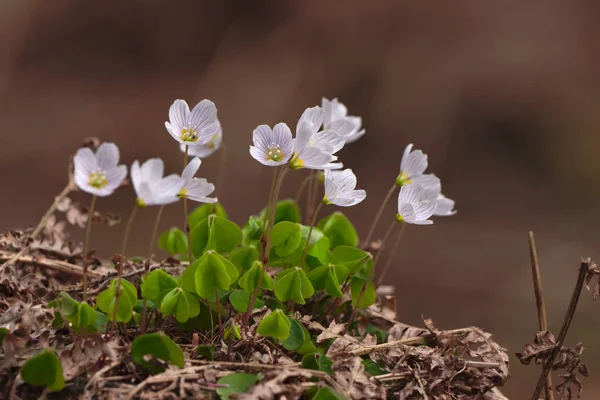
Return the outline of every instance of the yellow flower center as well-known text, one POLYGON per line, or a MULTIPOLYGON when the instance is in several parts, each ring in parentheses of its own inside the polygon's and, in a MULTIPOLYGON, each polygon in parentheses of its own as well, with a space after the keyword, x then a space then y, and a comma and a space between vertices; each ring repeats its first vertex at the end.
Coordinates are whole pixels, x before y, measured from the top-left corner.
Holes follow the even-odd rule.
POLYGON ((187 193, 187 190, 184 188, 182 188, 178 194, 177 196, 181 198, 182 198, 186 197, 187 193))
POLYGON ((399 214, 396 215, 396 220, 401 223, 405 222, 404 221, 404 218, 399 214))
POLYGON ((298 153, 296 152, 291 159, 289 163, 290 168, 295 169, 300 169, 304 167, 304 161, 300 159, 299 160, 298 153))
POLYGON ((196 130, 194 129, 188 128, 184 128, 183 130, 182 128, 180 135, 180 139, 184 142, 195 142, 198 140, 198 136, 196 130))
POLYGON ((396 177, 396 185, 399 186, 407 185, 411 184, 411 181, 407 173, 403 172, 396 177))
POLYGON ((215 149, 216 145, 216 141, 218 138, 218 134, 215 134, 211 139, 206 145, 208 148, 212 150, 215 149))
POLYGON ((266 156, 266 160, 271 160, 275 162, 279 162, 283 159, 284 155, 279 146, 271 146, 267 151, 266 156))
POLYGON ((88 182, 90 186, 95 188, 100 189, 106 186, 108 182, 107 181, 106 174, 101 170, 97 170, 93 172, 89 175, 89 177, 88 182))
POLYGON ((137 198, 136 201, 136 205, 140 208, 145 208, 146 206, 145 202, 140 198, 137 198))

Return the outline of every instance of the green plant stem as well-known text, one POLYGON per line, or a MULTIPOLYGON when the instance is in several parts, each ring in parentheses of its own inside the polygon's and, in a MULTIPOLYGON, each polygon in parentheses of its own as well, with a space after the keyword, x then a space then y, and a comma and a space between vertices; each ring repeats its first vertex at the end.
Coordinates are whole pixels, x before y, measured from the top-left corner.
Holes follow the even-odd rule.
POLYGON ((165 205, 161 205, 158 211, 155 221, 149 246, 147 259, 149 263, 151 262, 152 254, 155 245, 156 239, 158 232, 159 225, 165 205))
POLYGON ((122 245, 121 254, 124 257, 126 257, 126 253, 128 244, 133 223, 137 214, 138 208, 137 204, 134 204, 134 206, 131 212, 126 225, 124 232, 124 236, 122 245))
POLYGON ((376 227, 379 221, 388 202, 389 202, 397 187, 395 181, 392 187, 388 191, 384 199, 377 212, 369 230, 366 238, 363 243, 363 247, 367 247, 371 240, 374 233, 376 227))
MULTIPOLYGON (((161 217, 164 209, 164 205, 161 205, 157 214, 154 225, 148 252, 147 261, 146 259, 144 277, 148 276, 152 255, 152 251, 154 247, 161 217)), ((141 316, 140 329, 141 333, 144 333, 146 329, 148 317, 147 316, 147 300, 144 298, 142 302, 142 312, 141 316)))
POLYGON ((270 212, 270 216, 268 225, 267 229, 266 244, 266 250, 265 257, 269 258, 268 257, 270 251, 272 230, 273 230, 275 216, 276 214, 276 206, 278 201, 279 195, 283 181, 289 169, 286 165, 280 172, 276 183, 272 201, 272 206, 270 212))
POLYGON ((313 196, 313 192, 314 188, 313 186, 313 182, 315 178, 316 171, 315 170, 311 170, 308 176, 309 181, 308 183, 308 187, 306 201, 306 222, 310 221, 311 217, 312 207, 312 203, 311 203, 313 196))
POLYGON ((221 340, 222 339, 224 334, 221 316, 221 303, 219 298, 218 291, 215 291, 216 308, 218 324, 219 334, 219 340, 221 340))
POLYGON ((353 322, 357 312, 359 304, 363 297, 366 291, 367 286, 368 288, 368 283, 373 280, 374 276, 374 270, 375 265, 373 265, 373 267, 370 272, 369 276, 361 288, 361 291, 358 296, 356 302, 356 306, 353 306, 351 314, 348 321, 345 329, 344 330, 343 335, 349 330, 351 325, 353 322))
MULTIPOLYGON (((275 167, 272 179, 271 184, 267 206, 265 210, 265 214, 263 219, 262 236, 266 238, 266 230, 268 222, 270 215, 270 211, 272 206, 272 202, 275 188, 280 170, 275 167)), ((266 241, 265 239, 265 245, 266 241)))
POLYGON ((380 244, 380 247, 374 259, 373 266, 373 270, 374 270, 381 255, 384 249, 384 247, 392 232, 398 222, 394 219, 390 225, 389 226, 380 244))
POLYGON ((310 244, 310 240, 312 232, 314 228, 318 214, 322 207, 324 203, 320 202, 315 211, 312 217, 310 224, 310 226, 307 237, 307 242, 302 255, 301 267, 304 268, 305 263, 308 250, 310 244))
POLYGON ((117 283, 115 293, 115 300, 113 313, 112 317, 111 328, 111 337, 114 337, 115 325, 118 309, 118 305, 120 297, 121 286, 122 272, 122 259, 119 259, 116 264, 117 272, 118 272, 117 283))
POLYGON ((406 223, 401 223, 401 227, 399 231, 391 253, 376 283, 377 287, 381 285, 385 276, 391 265, 394 259, 400 243, 404 233, 406 229, 406 223))
POLYGON ((297 193, 295 199, 296 199, 296 203, 299 203, 301 198, 305 191, 308 183, 311 181, 311 175, 307 175, 302 181, 300 185, 297 193))
MULTIPOLYGON (((219 196, 223 194, 223 189, 225 172, 226 168, 227 156, 227 150, 224 142, 222 140, 221 147, 219 150, 220 154, 219 155, 219 163, 216 183, 216 187, 219 192, 219 196)), ((216 202, 215 205, 216 208, 216 202)))
POLYGON ((83 277, 82 281, 83 299, 84 302, 87 302, 87 286, 88 278, 87 280, 88 264, 88 259, 89 243, 91 232, 91 228, 92 226, 96 200, 96 196, 93 194, 90 206, 88 212, 88 216, 86 224, 86 229, 84 242, 83 253, 83 277))
MULTIPOLYGON (((188 245, 188 261, 192 264, 192 254, 191 245, 190 232, 190 228, 188 220, 188 207, 187 198, 185 197, 183 198, 184 220, 184 229, 186 233, 188 245)), ((186 145, 185 149, 184 158, 184 170, 188 163, 188 159, 189 145, 186 145)))

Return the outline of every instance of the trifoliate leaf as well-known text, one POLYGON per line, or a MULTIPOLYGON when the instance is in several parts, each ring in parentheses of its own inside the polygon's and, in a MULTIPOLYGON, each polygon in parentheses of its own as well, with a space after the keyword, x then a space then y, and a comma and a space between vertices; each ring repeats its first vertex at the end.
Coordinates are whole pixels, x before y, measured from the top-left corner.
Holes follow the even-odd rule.
MULTIPOLYGON (((246 312, 247 310, 252 293, 242 291, 238 290, 234 290, 229 296, 230 303, 231 303, 235 310, 241 313, 246 312)), ((264 305, 264 301, 257 297, 254 304, 254 308, 260 308, 264 305)))
POLYGON ((274 285, 274 291, 277 299, 283 302, 291 299, 298 304, 305 304, 305 299, 308 298, 314 294, 314 289, 305 272, 302 268, 296 267, 279 272, 274 285))
MULTIPOLYGON (((131 318, 134 306, 136 305, 137 299, 137 289, 129 282, 127 280, 121 279, 118 306, 115 320, 118 322, 128 322, 131 318)), ((96 302, 97 306, 108 316, 109 320, 113 320, 116 300, 116 292, 118 279, 113 279, 110 283, 108 288, 101 292, 98 296, 96 302)))
POLYGON ((243 236, 242 232, 238 225, 233 222, 221 217, 219 217, 213 214, 208 219, 210 233, 209 234, 209 240, 206 247, 206 251, 212 249, 219 253, 227 253, 231 251, 241 243, 243 236))
POLYGON ((299 224, 286 221, 283 221, 276 224, 273 228, 271 239, 271 251, 275 253, 279 257, 286 257, 292 254, 296 250, 298 249, 302 240, 301 229, 299 224))
POLYGON ((237 341, 237 340, 241 340, 241 327, 238 325, 234 323, 233 325, 228 325, 224 330, 224 332, 223 337, 224 341, 232 340, 237 341))
POLYGON ((183 369, 184 363, 184 354, 180 347, 171 339, 162 332, 155 332, 157 333, 144 334, 137 337, 133 342, 131 346, 131 354, 134 362, 148 370, 152 374, 156 374, 164 371, 164 369, 160 364, 147 359, 149 355, 179 367, 183 369))
POLYGON ((222 400, 231 400, 230 395, 238 393, 247 393, 252 386, 258 381, 258 377, 254 374, 238 373, 233 373, 217 380, 217 384, 222 385, 227 385, 227 387, 218 387, 216 391, 222 400))
POLYGON ((192 226, 190 233, 191 250, 194 256, 198 258, 203 254, 207 246, 210 237, 209 220, 208 216, 192 226))
POLYGON ((250 216, 247 222, 244 226, 242 230, 244 237, 243 242, 246 246, 252 242, 257 241, 261 238, 263 231, 263 220, 254 216, 250 216))
POLYGON ((306 339, 302 324, 298 321, 294 319, 290 319, 290 330, 288 338, 283 341, 282 346, 287 350, 294 351, 300 348, 304 344, 306 339))
POLYGON ((159 238, 157 242, 158 247, 173 256, 180 255, 188 255, 188 248, 187 237, 186 233, 181 230, 174 227, 163 233, 159 238))
POLYGON ((238 270, 231 262, 212 250, 209 250, 199 259, 194 263, 195 269, 194 276, 196 292, 203 298, 208 298, 220 289, 225 290, 229 290, 230 285, 238 278, 238 270))
POLYGON ((329 240, 327 237, 323 237, 315 243, 309 250, 307 254, 307 264, 312 265, 317 265, 324 264, 329 262, 331 258, 331 254, 329 248, 329 240), (315 263, 311 263, 311 259, 315 259, 315 263))
POLYGON ((329 373, 333 373, 332 368, 333 363, 326 355, 318 353, 311 353, 313 354, 308 354, 303 357, 302 362, 302 366, 307 369, 317 370, 329 373))
POLYGON ((339 246, 334 249, 331 254, 331 263, 338 265, 342 265, 348 268, 351 274, 355 274, 365 266, 372 265, 372 260, 373 258, 371 254, 355 247, 342 245, 344 246, 339 246))
POLYGON ((204 204, 198 207, 193 211, 189 214, 188 219, 189 226, 194 229, 198 223, 212 214, 215 214, 219 217, 224 218, 228 218, 226 211, 220 203, 214 204, 204 204))
POLYGON ((377 299, 375 287, 372 280, 368 280, 368 282, 365 288, 365 283, 367 280, 359 277, 353 277, 351 280, 351 284, 352 306, 355 308, 366 308, 371 305, 374 304, 377 299), (364 286, 364 292, 361 297, 361 295, 364 286))
POLYGON ((177 284, 176 280, 163 270, 157 269, 150 272, 146 277, 142 277, 141 289, 142 297, 143 299, 155 301, 161 297, 160 294, 166 291, 176 288, 177 284))
POLYGON ((264 269, 263 264, 259 261, 255 261, 250 269, 246 271, 246 273, 240 277, 238 283, 240 287, 243 290, 247 292, 254 292, 258 284, 259 279, 262 272, 263 277, 261 285, 261 288, 268 290, 273 290, 273 280, 264 269))
POLYGON ((331 248, 343 245, 353 246, 356 247, 359 241, 356 230, 352 224, 342 212, 334 212, 334 213, 320 221, 317 225, 329 239, 331 248))
POLYGON ((249 246, 236 249, 232 251, 229 257, 231 262, 235 265, 241 275, 252 267, 254 261, 258 260, 259 256, 258 250, 253 246, 249 246))
POLYGON ((163 315, 167 316, 174 315, 177 322, 182 323, 186 322, 190 318, 196 317, 200 312, 200 304, 197 298, 192 294, 187 292, 180 288, 175 288, 166 293, 166 294, 162 299, 160 305, 160 310, 163 315))
POLYGON ((276 212, 274 222, 276 224, 282 221, 286 221, 294 223, 301 223, 301 217, 300 210, 296 202, 290 199, 278 201, 276 208, 276 212))
POLYGON ((326 264, 328 265, 323 265, 314 269, 308 273, 308 277, 312 284, 315 290, 321 290, 325 289, 330 296, 337 297, 342 297, 343 294, 340 288, 340 282, 344 281, 348 275, 348 269, 342 265, 326 264))
POLYGON ((258 326, 257 331, 261 336, 274 338, 280 341, 284 341, 289 337, 291 324, 289 319, 282 310, 277 309, 262 319, 258 326))
POLYGON ((65 384, 62 367, 59 358, 53 350, 48 349, 44 349, 36 355, 31 358, 24 363, 20 372, 21 376, 25 382, 34 386, 45 387, 52 391, 59 391, 63 389, 65 384))
POLYGON ((215 345, 213 344, 203 344, 196 347, 195 352, 198 355, 206 358, 207 360, 212 361, 214 360, 215 345))

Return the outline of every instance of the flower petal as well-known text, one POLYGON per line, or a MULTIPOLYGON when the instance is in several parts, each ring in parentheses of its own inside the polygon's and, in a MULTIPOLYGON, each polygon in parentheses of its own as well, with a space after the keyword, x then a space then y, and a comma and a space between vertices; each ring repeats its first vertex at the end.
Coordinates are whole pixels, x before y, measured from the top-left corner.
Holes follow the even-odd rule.
POLYGON ((190 111, 189 107, 186 101, 180 99, 176 99, 170 107, 169 112, 169 119, 173 129, 176 133, 176 137, 178 138, 180 133, 186 126, 186 125, 190 111))
POLYGON ((119 187, 127 175, 127 167, 124 165, 119 165, 121 166, 114 167, 106 171, 106 175, 107 183, 106 187, 113 190, 119 187))
POLYGON ((186 193, 185 195, 188 199, 199 202, 208 203, 214 203, 219 201, 215 198, 206 197, 210 194, 215 191, 215 187, 212 183, 208 183, 206 179, 194 178, 190 184, 185 186, 186 193))
POLYGON ((113 143, 102 143, 98 148, 96 152, 96 158, 99 168, 105 171, 107 171, 117 166, 120 156, 118 147, 113 143))
POLYGON ((304 121, 310 122, 311 128, 313 134, 319 130, 323 124, 324 113, 323 110, 319 105, 314 107, 308 108, 304 111, 299 120, 297 126, 297 132, 299 124, 304 121))
POLYGON ((143 163, 141 167, 141 177, 143 181, 153 182, 161 179, 164 173, 164 164, 161 158, 152 158, 143 163))
POLYGON ((183 187, 184 183, 183 179, 176 174, 173 174, 168 176, 150 184, 150 186, 153 196, 153 203, 147 205, 164 205, 173 203, 179 200, 177 196, 183 187))
POLYGON ((74 158, 74 168, 76 175, 78 171, 86 176, 89 176, 89 174, 98 169, 98 164, 95 156, 91 149, 87 148, 80 148, 77 152, 74 158))
POLYGON ((192 182, 192 178, 193 179, 201 164, 201 160, 197 157, 192 159, 184 169, 181 176, 184 181, 184 184, 187 185, 192 182))

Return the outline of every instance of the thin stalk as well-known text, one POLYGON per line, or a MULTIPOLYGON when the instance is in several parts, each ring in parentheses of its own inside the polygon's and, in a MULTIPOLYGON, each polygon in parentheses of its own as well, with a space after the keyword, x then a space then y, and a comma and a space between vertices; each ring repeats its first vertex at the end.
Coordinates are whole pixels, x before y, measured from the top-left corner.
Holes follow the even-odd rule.
MULTIPOLYGON (((188 221, 188 207, 187 198, 185 197, 183 198, 184 220, 184 229, 186 233, 188 245, 188 261, 192 264, 192 253, 191 246, 190 231, 190 227, 188 221)), ((188 159, 189 145, 186 145, 185 150, 184 156, 184 160, 183 164, 185 169, 188 163, 188 159)))
POLYGON ((219 335, 219 337, 220 341, 223 337, 223 333, 224 335, 221 317, 221 305, 220 300, 218 295, 218 291, 215 292, 216 307, 218 323, 219 335))
POLYGON ((270 215, 267 232, 266 243, 266 257, 268 257, 270 251, 272 230, 273 229, 276 207, 283 180, 285 176, 289 170, 286 165, 281 171, 278 177, 273 196, 272 206, 270 211, 270 215))
POLYGON ((117 315, 121 289, 122 269, 122 260, 120 260, 116 263, 117 273, 118 271, 117 283, 115 293, 115 300, 113 313, 112 317, 111 328, 111 332, 110 337, 114 337, 115 326, 117 315))
POLYGON ((83 301, 87 303, 87 286, 88 278, 87 280, 88 264, 88 259, 89 243, 91 232, 91 228, 92 226, 96 200, 96 196, 93 194, 92 198, 88 213, 88 217, 86 225, 86 229, 84 242, 83 253, 83 278, 82 282, 83 296, 83 301))
POLYGON ((363 243, 363 247, 367 247, 372 237, 376 227, 380 219, 387 204, 391 198, 395 191, 397 187, 396 183, 394 183, 387 193, 384 199, 377 212, 369 230, 367 237, 363 243))
POLYGON ((126 258, 126 253, 128 244, 133 223, 137 214, 138 208, 137 204, 134 204, 134 206, 131 212, 129 217, 125 228, 123 241, 122 246, 121 255, 126 258))
POLYGON ((376 283, 376 286, 380 286, 383 282, 383 280, 392 263, 394 259, 405 230, 406 228, 406 223, 402 223, 395 242, 391 253, 376 283))
POLYGON ((322 207, 324 203, 320 202, 315 211, 312 217, 312 219, 310 223, 310 226, 307 237, 307 242, 302 255, 301 267, 303 268, 305 264, 307 254, 310 243, 310 241, 311 235, 315 225, 318 214, 322 207))
POLYGON ((266 209, 265 210, 265 214, 263 220, 262 233, 264 237, 266 234, 266 229, 270 215, 270 211, 272 207, 272 204, 274 193, 275 188, 280 170, 277 168, 275 168, 274 171, 270 189, 269 192, 269 196, 266 209))
POLYGON ((359 305, 365 293, 369 283, 374 278, 375 264, 374 264, 369 274, 369 276, 363 285, 361 289, 361 291, 356 301, 356 306, 353 306, 351 314, 344 330, 343 336, 349 330, 351 325, 354 320, 355 317, 358 309, 358 305, 359 305))
POLYGON ((373 270, 374 270, 381 255, 384 249, 385 244, 389 238, 393 230, 398 222, 394 219, 390 225, 389 226, 380 244, 380 248, 375 256, 373 264, 373 270))
POLYGON ((50 217, 51 217, 58 206, 69 193, 75 189, 72 179, 69 179, 69 183, 64 187, 60 194, 56 197, 53 202, 44 215, 34 230, 29 236, 25 246, 17 253, 1 265, 0 266, 1 271, 5 266, 13 263, 25 254, 28 249, 29 244, 32 240, 36 238, 46 225, 50 217))
POLYGON ((219 151, 220 152, 219 157, 219 162, 217 178, 216 183, 216 189, 217 187, 221 196, 223 192, 223 181, 225 173, 227 157, 227 150, 224 142, 222 142, 219 151))
MULTIPOLYGON (((156 217, 154 226, 149 247, 147 259, 145 264, 145 268, 144 277, 148 276, 152 255, 152 251, 154 248, 155 243, 159 225, 162 214, 164 209, 164 205, 161 205, 158 212, 156 217)), ((145 332, 147 324, 147 301, 144 297, 142 304, 143 307, 141 316, 140 329, 141 333, 145 332)))
POLYGON ((554 361, 560 352, 576 310, 580 295, 583 288, 591 260, 588 259, 581 262, 576 283, 567 312, 557 339, 556 345, 549 357, 544 364, 542 372, 539 378, 533 395, 531 400, 538 400, 542 390, 546 387, 547 380, 546 379, 550 372, 554 361))
POLYGON ((312 204, 311 204, 313 193, 314 188, 312 183, 315 178, 316 171, 315 170, 311 170, 309 174, 309 179, 307 195, 306 200, 306 222, 310 221, 311 217, 311 215, 312 209, 311 211, 312 204))
POLYGON ((297 193, 295 198, 297 203, 299 203, 302 196, 303 195, 308 183, 310 182, 312 177, 311 175, 307 175, 302 181, 300 185, 297 193))
MULTIPOLYGON (((530 255, 536 304, 538 320, 538 326, 540 331, 544 331, 548 330, 548 326, 545 303, 543 292, 538 256, 533 232, 529 231, 529 241, 530 255)), ((554 400, 554 393, 552 389, 552 378, 551 374, 548 374, 545 389, 545 396, 547 400, 554 400)))

